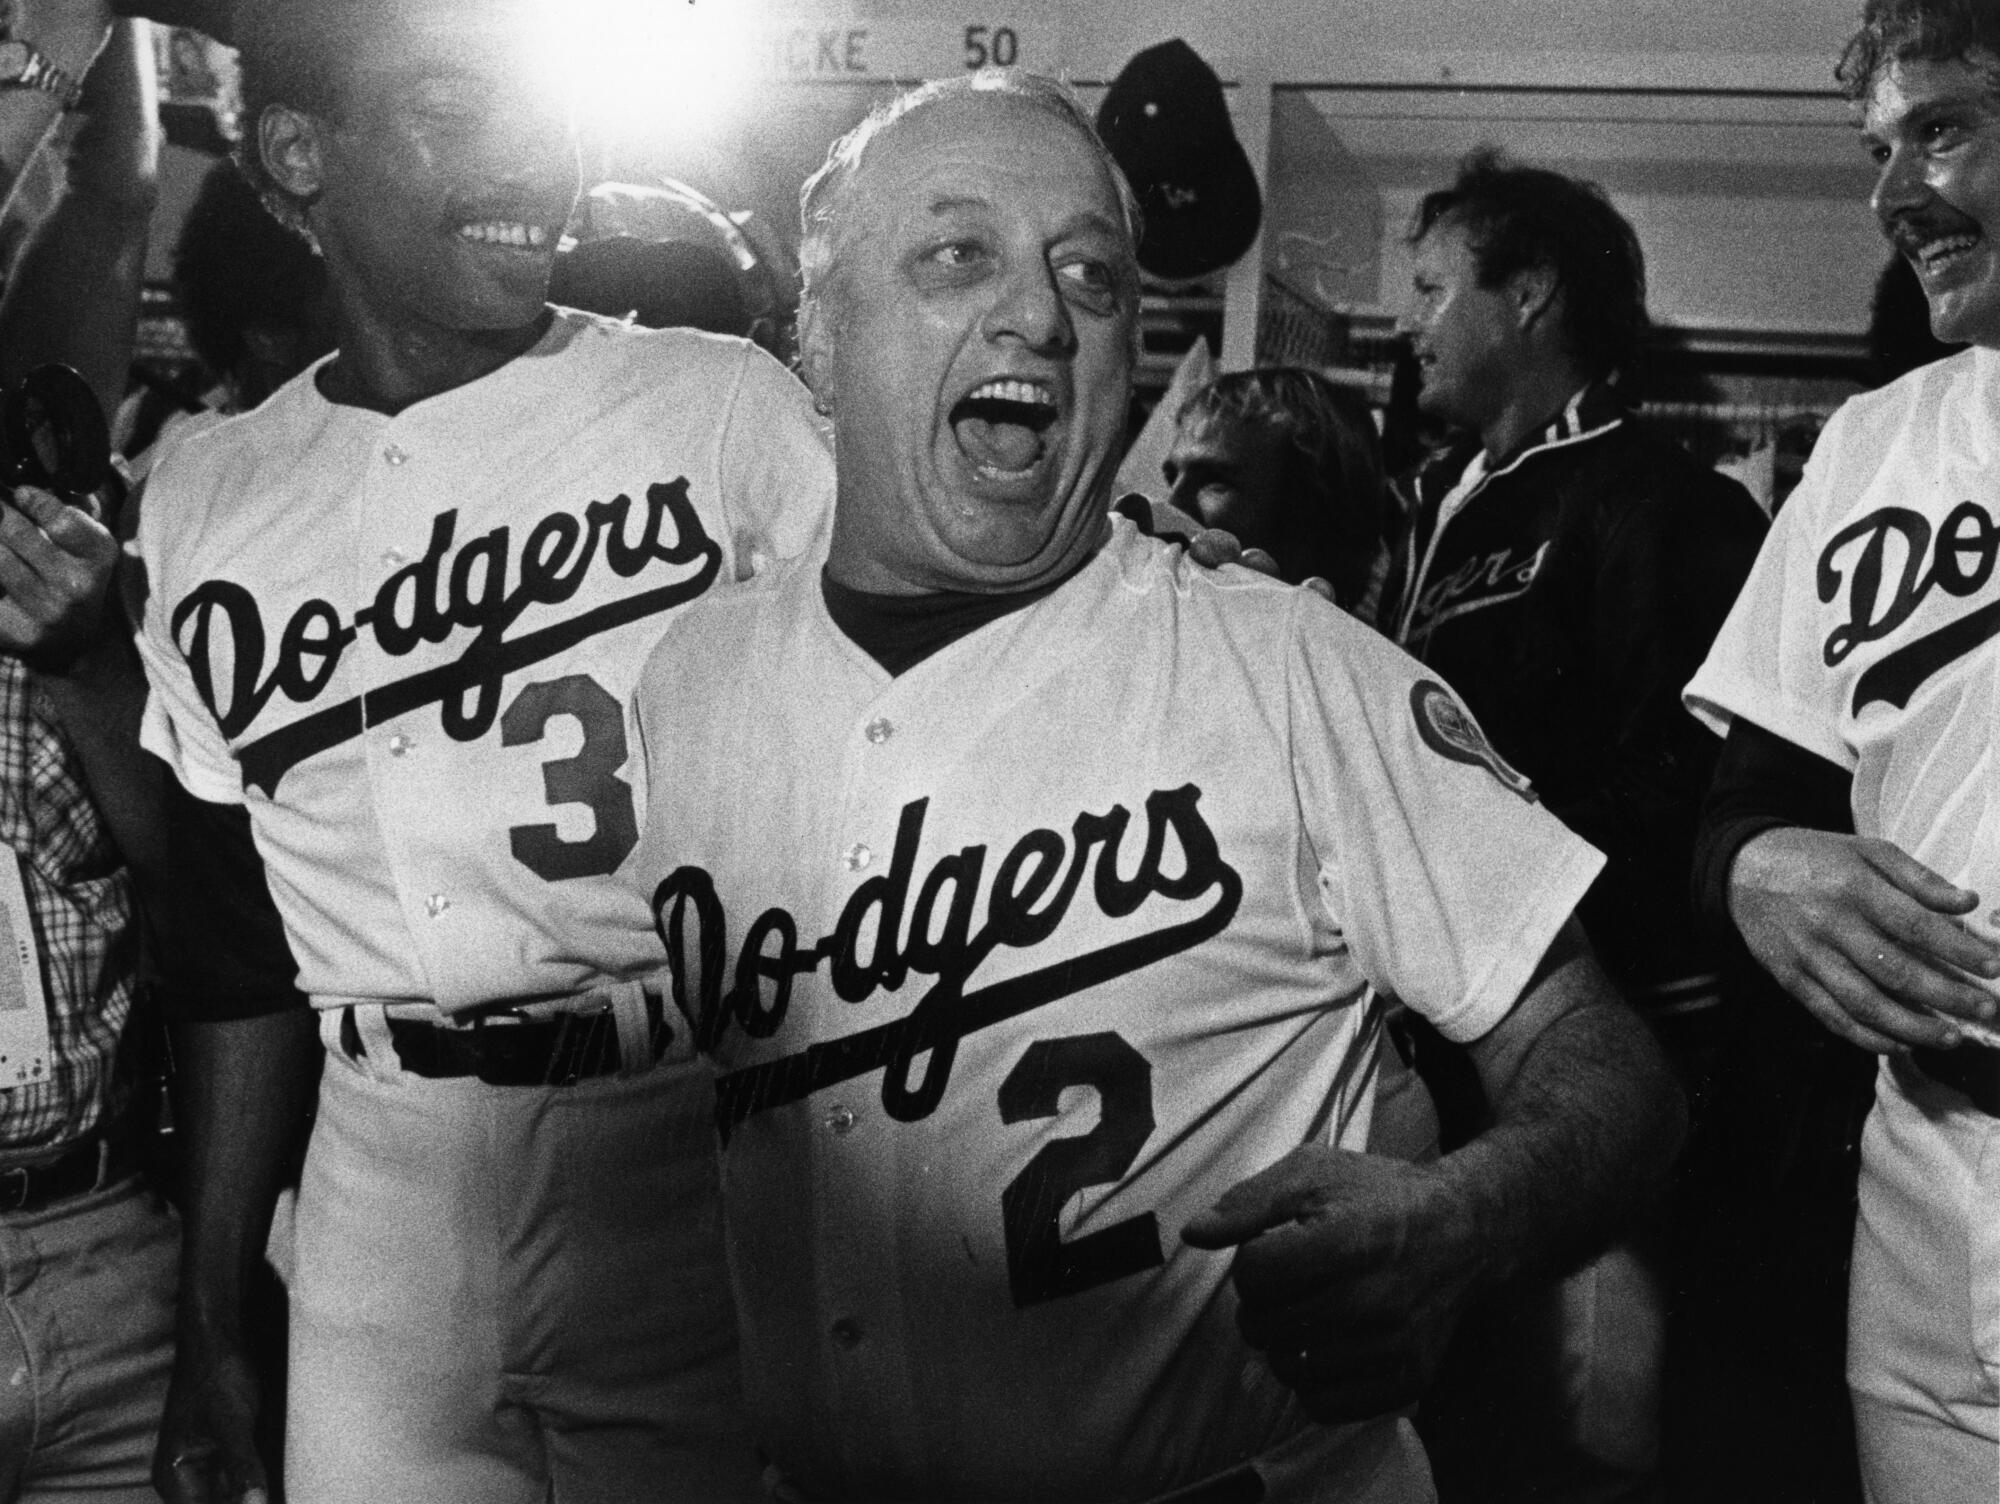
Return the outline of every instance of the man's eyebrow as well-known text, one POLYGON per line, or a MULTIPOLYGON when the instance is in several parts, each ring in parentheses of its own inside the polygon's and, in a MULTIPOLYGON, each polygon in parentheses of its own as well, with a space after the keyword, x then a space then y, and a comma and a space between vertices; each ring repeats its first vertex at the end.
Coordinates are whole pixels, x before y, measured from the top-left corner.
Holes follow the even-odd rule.
POLYGON ((1067 235, 1086 230, 1098 231, 1115 236, 1122 236, 1124 227, 1119 221, 1097 210, 1090 210, 1073 217, 1063 225, 1063 233, 1067 235))
POLYGON ((990 201, 982 196, 974 195, 941 195, 932 199, 928 211, 933 215, 942 215, 962 210, 990 208, 990 201))
MULTIPOLYGON (((1990 120, 2000 113, 2000 101, 1986 90, 1969 89, 1920 102, 1889 123, 1887 133, 1918 129, 1942 116, 1974 116, 1981 120, 1990 120)), ((1881 144, 1884 133, 1868 128, 1865 115, 1858 123, 1862 141, 1872 145, 1881 144)))

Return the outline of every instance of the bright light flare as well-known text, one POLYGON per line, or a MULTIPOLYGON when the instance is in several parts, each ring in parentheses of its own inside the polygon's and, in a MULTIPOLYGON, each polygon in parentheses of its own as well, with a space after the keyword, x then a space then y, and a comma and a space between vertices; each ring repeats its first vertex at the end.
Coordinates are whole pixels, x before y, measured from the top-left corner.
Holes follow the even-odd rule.
POLYGON ((681 140, 712 135, 745 108, 755 81, 755 7, 740 0, 536 0, 544 18, 540 30, 553 55, 555 78, 584 128, 616 139, 669 134, 681 140))

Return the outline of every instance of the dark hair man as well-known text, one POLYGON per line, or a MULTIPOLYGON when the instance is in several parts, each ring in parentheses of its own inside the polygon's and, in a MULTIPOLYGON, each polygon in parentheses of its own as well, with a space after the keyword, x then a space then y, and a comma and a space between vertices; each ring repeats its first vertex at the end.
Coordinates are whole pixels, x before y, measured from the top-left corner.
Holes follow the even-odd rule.
POLYGON ((1107 512, 1126 416, 1139 304, 1130 197, 1083 111, 1049 80, 998 74, 931 85, 880 111, 838 144, 805 193, 804 367, 837 432, 838 504, 825 546, 668 630, 633 700, 650 820, 627 875, 651 898, 689 1024, 718 1061, 726 1211, 752 1411, 780 1479, 808 1498, 1427 1498, 1430 1482, 1397 1407, 1411 1402, 1467 1294, 1508 1270, 1588 1245, 1672 1154, 1676 1093, 1643 1030, 1607 987, 1567 917, 1599 859, 1521 794, 1444 687, 1318 595, 1228 569, 1211 574, 1107 512), (1496 1106, 1497 1125, 1460 1154, 1422 1167, 1362 1156, 1378 1036, 1373 982, 1466 1042, 1496 1106))
POLYGON ((1369 620, 1382 563, 1385 502, 1380 449, 1370 412, 1361 398, 1304 367, 1262 367, 1223 375, 1192 395, 1177 414, 1174 441, 1163 466, 1172 504, 1209 526, 1233 533, 1246 549, 1262 549, 1276 561, 1280 577, 1294 584, 1315 576, 1329 581, 1337 603, 1369 620))
MULTIPOLYGON (((489 0, 257 0, 237 13, 247 104, 244 161, 271 206, 318 247, 326 268, 339 347, 254 410, 175 444, 151 478, 137 535, 149 586, 140 641, 152 689, 144 735, 206 816, 190 862, 251 829, 310 1010, 291 1008, 287 967, 265 985, 217 985, 176 1037, 191 1158, 182 1348, 155 1476, 169 1500, 251 1497, 264 1485, 250 1436, 257 1400, 241 1337, 242 1288, 318 1077, 317 1112, 300 1188, 291 1297, 287 1494, 294 1501, 704 1500, 755 1496, 715 1222, 706 1079, 661 1007, 646 911, 609 878, 637 838, 622 702, 664 620, 715 582, 799 549, 823 519, 831 475, 801 387, 752 345, 674 331, 638 332, 545 305, 550 263, 579 187, 577 140, 559 101, 543 93, 531 11, 489 0)), ((252 927, 235 911, 178 949, 241 957, 252 927)))
POLYGON ((1848 403, 1831 419, 1708 660, 1686 691, 1691 708, 1729 736, 1699 858, 1707 905, 1732 920, 1755 956, 1823 1025, 1883 1058, 1865 1138, 1851 1280, 1848 1370, 1864 1485, 1875 1504, 1945 1504, 1992 1499, 2000 1483, 2000 1274, 1995 1241, 2000 1203, 2000 1045, 1993 980, 2000 975, 2000 844, 1993 827, 1995 565, 2000 539, 1993 503, 2000 474, 2000 9, 1970 0, 1871 0, 1839 66, 1879 173, 1871 201, 1884 233, 1917 273, 1936 338, 1973 346, 1848 403))
MULTIPOLYGON (((1628 411, 1615 385, 1647 328, 1643 253, 1631 228, 1597 187, 1549 171, 1507 165, 1488 150, 1469 156, 1452 185, 1426 196, 1413 224, 1413 297, 1405 323, 1420 374, 1419 409, 1465 434, 1463 440, 1415 476, 1408 528, 1392 560, 1381 623, 1396 641, 1455 686, 1500 755, 1532 780, 1551 811, 1606 854, 1607 867, 1579 910, 1608 971, 1649 1017, 1684 1071, 1717 1020, 1717 977, 1694 932, 1686 880, 1698 810, 1719 743, 1681 711, 1678 690, 1706 650, 1752 560, 1765 520, 1742 488, 1705 468, 1628 411)), ((1551 1438, 1550 1464, 1644 1474, 1657 1456, 1659 1415, 1642 1398, 1627 1405, 1603 1445, 1551 1438)), ((1657 1369, 1616 1390, 1620 1395, 1657 1396, 1657 1369)), ((1610 1269, 1583 1274, 1610 1289, 1623 1275, 1610 1269)), ((1659 1309, 1630 1316, 1658 1333, 1659 1309)), ((1643 1345, 1619 1344, 1622 1362, 1643 1345)))

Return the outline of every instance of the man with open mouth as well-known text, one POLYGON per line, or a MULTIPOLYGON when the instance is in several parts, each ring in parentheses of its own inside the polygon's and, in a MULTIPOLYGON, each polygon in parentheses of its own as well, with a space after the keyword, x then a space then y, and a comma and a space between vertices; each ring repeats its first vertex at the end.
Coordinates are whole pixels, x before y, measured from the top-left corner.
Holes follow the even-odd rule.
POLYGON ((936 83, 881 109, 837 145, 803 194, 803 364, 837 435, 836 519, 823 546, 680 617, 657 646, 632 702, 649 816, 625 876, 651 901, 683 1020, 716 1062, 725 1218, 752 1415, 780 1486, 812 1499, 1127 1499, 1424 1500, 1429 1470, 1399 1409, 1413 1402, 1466 1298, 1508 1272, 1589 1249, 1664 1170, 1676 1144, 1679 1097, 1644 1029, 1608 988, 1570 916, 1601 860, 1537 805, 1444 687, 1322 597, 1232 568, 1210 573, 1108 513, 1137 338, 1133 200, 1081 108, 1054 82, 1006 73, 936 83), (1496 1127, 1462 1152, 1423 1167, 1364 1156, 1385 993, 1394 993, 1468 1047, 1496 1107, 1496 1127))

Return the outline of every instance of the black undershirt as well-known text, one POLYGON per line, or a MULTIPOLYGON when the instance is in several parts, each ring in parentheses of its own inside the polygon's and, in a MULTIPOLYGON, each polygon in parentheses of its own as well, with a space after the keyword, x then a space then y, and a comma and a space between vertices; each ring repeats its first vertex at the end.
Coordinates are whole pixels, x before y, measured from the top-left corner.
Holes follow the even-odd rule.
POLYGON ((981 627, 1043 599, 1074 576, 1075 570, 1055 581, 1024 591, 1009 593, 944 592, 904 595, 864 592, 839 583, 822 568, 821 587, 827 610, 836 627, 890 674, 898 677, 940 650, 981 627))
POLYGON ((1693 883, 1697 915, 1714 935, 1732 933, 1727 907, 1728 871, 1736 852, 1753 837, 1777 826, 1796 826, 1840 833, 1853 833, 1851 806, 1852 777, 1845 769, 1740 717, 1733 721, 1704 804, 1695 844, 1693 883))

